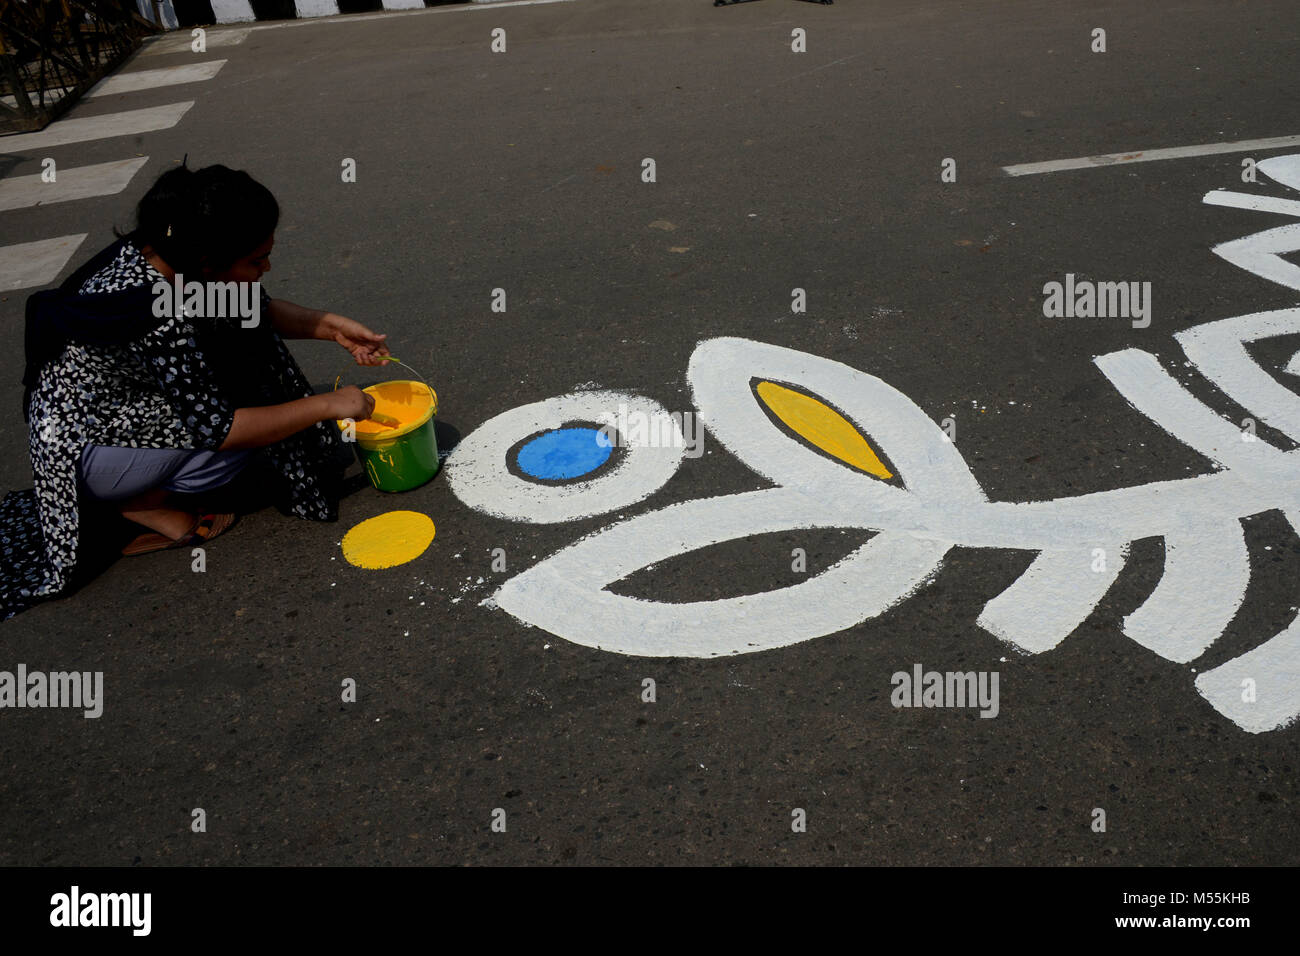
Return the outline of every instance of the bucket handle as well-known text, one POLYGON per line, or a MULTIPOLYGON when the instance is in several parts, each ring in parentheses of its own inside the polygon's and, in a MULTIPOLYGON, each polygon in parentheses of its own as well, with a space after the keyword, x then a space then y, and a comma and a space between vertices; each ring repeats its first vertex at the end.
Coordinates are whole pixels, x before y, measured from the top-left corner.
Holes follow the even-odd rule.
MULTIPOLYGON (((407 369, 411 372, 424 384, 433 392, 432 388, 424 377, 415 369, 392 356, 381 356, 381 360, 385 362, 393 362, 407 369)), ((336 378, 333 391, 337 391, 342 378, 342 372, 336 378)))

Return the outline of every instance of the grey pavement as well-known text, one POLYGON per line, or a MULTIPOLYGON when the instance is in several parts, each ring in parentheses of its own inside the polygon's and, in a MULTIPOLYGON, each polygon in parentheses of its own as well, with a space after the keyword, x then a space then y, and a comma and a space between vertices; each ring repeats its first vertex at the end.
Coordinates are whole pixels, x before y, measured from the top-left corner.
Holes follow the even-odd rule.
MULTIPOLYGON (((1212 465, 1130 406, 1091 361, 1104 351, 1147 349, 1224 415, 1237 410, 1186 369, 1173 334, 1206 321, 1297 304, 1297 293, 1224 262, 1211 248, 1287 220, 1200 202, 1214 188, 1283 195, 1283 186, 1242 186, 1240 152, 1012 178, 1004 165, 1298 134, 1293 3, 882 0, 829 6, 770 0, 714 9, 706 0, 580 0, 488 10, 454 9, 252 30, 210 81, 84 100, 71 118, 195 100, 175 128, 51 149, 62 165, 150 157, 120 195, 0 213, 5 243, 87 231, 71 269, 111 240, 155 177, 181 159, 246 169, 276 193, 283 215, 266 287, 273 295, 346 314, 389 334, 393 352, 435 383, 447 432, 466 436, 502 411, 595 385, 652 397, 674 412, 693 410, 686 365, 700 340, 733 335, 829 358, 888 381, 936 421, 955 417, 959 451, 992 501, 1036 501, 1205 474, 1212 465), (1044 318, 1042 287, 1066 275, 1153 283, 1153 322, 1044 318), (1089 51, 1092 28, 1106 28, 1108 53, 1089 51), (790 312, 794 287, 807 289, 807 314, 790 312), (957 182, 939 181, 944 157, 957 159, 957 182), (790 52, 793 29, 807 30, 807 53, 790 52), (496 287, 508 290, 508 312, 489 309, 496 287), (506 53, 489 50, 494 27, 506 29, 506 53), (641 182, 643 158, 656 159, 657 182, 641 182), (356 159, 357 182, 341 182, 343 159, 356 159)), ((31 709, 0 712, 0 864, 309 864, 1297 864, 1297 726, 1248 734, 1196 693, 1194 678, 1288 627, 1295 614, 1300 541, 1276 511, 1245 520, 1253 573, 1240 614, 1200 661, 1177 665, 1127 639, 1120 625, 1161 579, 1161 540, 1137 540, 1117 582, 1082 626, 1048 653, 1023 655, 975 624, 983 608, 1031 564, 1029 551, 956 547, 929 584, 882 615, 830 635, 727 659, 631 657, 574 643, 479 604, 510 576, 617 519, 678 502, 769 486, 712 438, 648 501, 608 515, 546 526, 503 520, 466 507, 445 477, 398 497, 363 488, 345 499, 338 525, 316 525, 260 510, 210 546, 205 574, 174 551, 120 561, 81 591, 3 624, 0 668, 104 671, 104 716, 31 709), (348 566, 338 544, 357 521, 400 507, 432 516, 437 537, 419 560, 381 573, 348 566), (892 673, 925 669, 1000 672, 1000 713, 890 706, 892 673), (343 679, 356 679, 357 703, 340 701, 343 679), (494 548, 505 549, 509 572, 491 571, 494 548), (193 809, 206 810, 207 832, 191 832, 193 809), (507 832, 489 829, 494 809, 506 810, 507 832), (793 809, 806 810, 807 832, 792 831, 793 809), (642 702, 643 679, 656 681, 657 701, 642 702)), ((819 572, 868 538, 861 528, 757 534, 668 560, 614 588, 654 601, 706 601, 793 584, 792 548, 819 572)), ((30 487, 21 399, 23 291, 0 294, 0 448, 0 487, 30 487)), ((311 381, 324 385, 349 366, 336 346, 301 342, 293 348, 311 381)), ((42 154, 3 155, 5 176, 39 174, 42 154)), ((190 62, 178 53, 135 58, 122 72, 190 62)), ((1256 350, 1276 366, 1298 348, 1295 337, 1256 350)))

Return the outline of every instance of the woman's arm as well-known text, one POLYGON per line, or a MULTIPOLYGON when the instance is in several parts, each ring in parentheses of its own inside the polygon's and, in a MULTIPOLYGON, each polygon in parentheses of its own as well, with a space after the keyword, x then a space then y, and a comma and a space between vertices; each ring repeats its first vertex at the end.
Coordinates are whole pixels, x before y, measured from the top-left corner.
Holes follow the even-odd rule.
POLYGON ((321 310, 313 310, 282 299, 270 299, 269 309, 272 326, 282 338, 323 340, 336 342, 350 352, 359 364, 371 366, 382 364, 381 356, 388 356, 389 352, 384 342, 386 335, 376 334, 361 324, 344 316, 321 310))
POLYGON ((222 451, 263 447, 273 444, 321 421, 350 418, 361 420, 367 419, 374 406, 374 399, 354 386, 348 386, 339 391, 314 395, 278 405, 240 408, 235 411, 230 429, 218 450, 222 451))
POLYGON ((286 300, 271 298, 270 303, 270 316, 273 327, 282 338, 291 339, 312 339, 333 340, 333 334, 328 331, 329 319, 338 317, 322 310, 309 309, 286 300))

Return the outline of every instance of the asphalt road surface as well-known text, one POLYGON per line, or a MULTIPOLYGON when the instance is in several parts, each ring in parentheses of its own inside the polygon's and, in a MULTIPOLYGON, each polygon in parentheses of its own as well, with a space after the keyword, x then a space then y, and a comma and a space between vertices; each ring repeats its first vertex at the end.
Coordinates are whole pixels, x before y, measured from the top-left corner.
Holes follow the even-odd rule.
MULTIPOLYGON (((1138 349, 1230 424, 1257 416, 1259 437, 1289 451, 1296 442, 1193 368, 1174 335, 1215 320, 1296 306, 1299 292, 1214 254, 1212 248, 1295 220, 1201 201, 1216 189, 1297 200, 1295 189, 1241 163, 1300 153, 1300 141, 1138 162, 1143 151, 1298 136, 1293 3, 882 0, 829 6, 774 0, 715 8, 703 0, 578 0, 277 25, 210 30, 208 51, 137 54, 119 73, 226 59, 211 79, 87 98, 59 123, 193 100, 173 127, 50 147, 0 145, 4 178, 147 156, 121 193, 0 211, 4 244, 87 233, 59 279, 113 239, 155 177, 181 160, 246 169, 275 192, 283 211, 266 287, 272 295, 345 314, 388 334, 392 352, 435 384, 447 467, 428 485, 394 497, 362 486, 344 500, 338 524, 313 524, 259 509, 210 546, 203 574, 183 551, 120 560, 81 591, 0 625, 0 669, 103 672, 103 716, 25 707, 0 712, 0 862, 7 865, 306 864, 1297 864, 1297 724, 1261 729, 1195 681, 1284 633, 1296 616, 1300 539, 1279 508, 1258 506, 1247 481, 1213 497, 1230 518, 1183 548, 1184 556, 1244 529, 1245 567, 1204 568, 1165 586, 1193 633, 1241 586, 1212 643, 1180 661, 1130 637, 1124 623, 1160 586, 1170 543, 1142 523, 1146 505, 1115 505, 1113 547, 1092 579, 1046 571, 1001 610, 1042 621, 1044 645, 1031 650, 976 622, 1039 558, 997 514, 954 528, 941 562, 878 609, 865 605, 935 534, 880 526, 829 485, 804 488, 800 506, 828 517, 781 520, 744 508, 728 531, 714 502, 629 542, 670 551, 607 583, 611 550, 591 549, 576 587, 677 604, 715 602, 840 576, 836 585, 779 599, 784 645, 745 654, 691 650, 762 632, 773 603, 661 641, 663 657, 618 652, 648 631, 638 606, 601 624, 609 641, 584 643, 581 599, 548 630, 485 602, 517 575, 592 534, 674 504, 777 487, 768 469, 817 456, 773 423, 748 457, 709 428, 702 450, 643 495, 558 522, 512 520, 452 488, 457 459, 481 425, 510 410, 566 394, 608 390, 650 398, 674 414, 701 411, 688 369, 698 343, 725 335, 807 354, 806 378, 754 370, 843 411, 911 490, 944 461, 890 402, 920 410, 993 502, 1040 502, 1212 475, 1217 465, 1123 395, 1093 358, 1138 349), (349 527, 394 509, 430 515, 437 537, 418 559, 384 571, 351 567, 339 546, 349 527), (1150 283, 1150 317, 1046 317, 1044 286, 1074 281, 1150 283), (998 675, 996 717, 973 707, 898 707, 893 674, 935 671, 998 675), (893 386, 889 401, 832 385, 832 361, 893 386), (1005 166, 1115 154, 1131 159, 1018 176, 1005 166), (1048 638, 1059 608, 1113 576, 1058 640, 1048 638), (832 566, 876 538, 895 543, 872 560, 832 566)), ((0 488, 32 486, 20 403, 25 289, 0 293, 0 488)), ((1300 711, 1295 650, 1249 659, 1267 713, 1300 711)), ((329 343, 293 345, 312 383, 376 380, 329 343)), ((1252 344, 1251 359, 1287 388, 1300 333, 1252 344)), ((576 577, 558 575, 532 599, 554 610, 576 577)), ((882 481, 820 456, 858 486, 882 481)), ((969 510, 929 482, 949 518, 969 510)))

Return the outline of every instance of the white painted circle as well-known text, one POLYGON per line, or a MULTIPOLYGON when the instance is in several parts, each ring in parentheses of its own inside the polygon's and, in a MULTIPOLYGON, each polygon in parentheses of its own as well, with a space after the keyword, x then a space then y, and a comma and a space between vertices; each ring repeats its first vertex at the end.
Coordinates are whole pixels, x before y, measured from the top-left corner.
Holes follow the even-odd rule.
POLYGON ((462 441, 447 458, 445 469, 452 491, 467 506, 492 516, 532 523, 554 523, 590 517, 635 504, 661 488, 677 470, 686 449, 680 426, 658 402, 635 394, 607 391, 593 391, 568 394, 509 410, 484 423, 462 441), (599 423, 617 419, 620 414, 644 416, 657 423, 659 435, 669 434, 672 439, 656 445, 640 444, 626 446, 613 466, 590 480, 561 485, 537 484, 510 473, 507 458, 510 449, 528 436, 575 422, 599 423))

